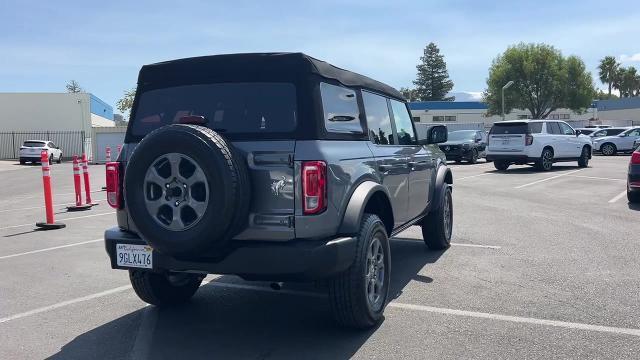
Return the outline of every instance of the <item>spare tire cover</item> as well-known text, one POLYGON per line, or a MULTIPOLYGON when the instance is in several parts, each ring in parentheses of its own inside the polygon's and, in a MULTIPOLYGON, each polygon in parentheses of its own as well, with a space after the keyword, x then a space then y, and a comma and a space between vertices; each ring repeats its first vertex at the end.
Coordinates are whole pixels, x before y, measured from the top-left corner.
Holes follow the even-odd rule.
POLYGON ((158 252, 183 257, 197 257, 223 249, 237 232, 245 225, 248 218, 250 191, 245 158, 239 155, 223 137, 209 128, 194 125, 176 124, 160 128, 147 135, 137 146, 127 164, 124 181, 124 199, 130 216, 141 237, 158 252))

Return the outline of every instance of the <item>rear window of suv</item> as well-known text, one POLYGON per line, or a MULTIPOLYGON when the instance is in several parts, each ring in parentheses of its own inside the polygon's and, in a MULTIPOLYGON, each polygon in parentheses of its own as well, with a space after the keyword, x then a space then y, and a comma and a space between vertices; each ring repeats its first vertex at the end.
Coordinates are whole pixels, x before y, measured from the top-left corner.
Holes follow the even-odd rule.
POLYGON ((284 133, 293 131, 296 126, 296 90, 294 85, 289 83, 221 83, 217 84, 187 85, 146 91, 139 96, 131 130, 133 136, 140 137, 162 126, 179 122, 181 117, 192 115, 205 117, 209 128, 229 134, 284 133))
POLYGON ((45 143, 44 142, 32 141, 27 141, 23 143, 24 148, 25 147, 32 147, 30 148, 39 147, 44 147, 45 145, 45 143))
POLYGON ((501 124, 494 124, 490 131, 490 133, 494 135, 511 134, 526 134, 528 129, 527 123, 503 123, 501 124))

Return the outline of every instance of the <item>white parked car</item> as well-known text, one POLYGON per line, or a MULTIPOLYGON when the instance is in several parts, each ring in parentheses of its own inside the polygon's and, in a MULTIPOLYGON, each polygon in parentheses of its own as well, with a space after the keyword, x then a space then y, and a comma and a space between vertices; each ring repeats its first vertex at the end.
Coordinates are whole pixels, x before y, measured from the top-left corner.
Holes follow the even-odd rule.
POLYGON ((636 140, 640 139, 640 127, 635 127, 624 131, 617 135, 601 137, 593 140, 594 147, 594 151, 599 152, 607 156, 614 155, 618 152, 632 152, 635 150, 633 145, 636 140))
POLYGON ((547 120, 514 120, 514 121, 495 122, 490 131, 486 159, 494 162, 496 169, 504 171, 512 164, 534 164, 539 170, 550 171, 554 162, 567 161, 577 161, 580 167, 586 167, 592 155, 592 145, 591 138, 576 131, 569 125, 563 121, 547 120))
POLYGON ((26 140, 20 148, 19 155, 20 164, 25 164, 26 162, 39 163, 41 159, 41 154, 42 150, 48 150, 49 163, 58 162, 56 163, 61 163, 63 154, 61 149, 52 142, 43 140, 26 140))

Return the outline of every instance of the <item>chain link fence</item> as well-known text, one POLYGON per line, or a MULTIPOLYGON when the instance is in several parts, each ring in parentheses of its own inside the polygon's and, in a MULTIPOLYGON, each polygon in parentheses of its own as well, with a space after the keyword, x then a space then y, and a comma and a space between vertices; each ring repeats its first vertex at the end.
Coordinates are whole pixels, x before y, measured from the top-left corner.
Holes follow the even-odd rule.
POLYGON ((6 160, 9 159, 18 159, 21 145, 28 140, 36 140, 51 141, 62 150, 64 160, 70 160, 73 154, 82 154, 85 141, 85 131, 35 131, 33 132, 0 132, 0 159, 6 160))

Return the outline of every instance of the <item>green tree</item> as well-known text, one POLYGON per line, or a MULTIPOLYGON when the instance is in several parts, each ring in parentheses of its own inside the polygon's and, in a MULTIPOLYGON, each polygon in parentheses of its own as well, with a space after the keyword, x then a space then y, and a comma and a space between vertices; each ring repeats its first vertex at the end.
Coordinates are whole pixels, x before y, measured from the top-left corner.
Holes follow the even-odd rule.
POLYGON ((133 101, 136 93, 136 88, 131 88, 133 89, 126 90, 122 98, 118 100, 116 104, 116 108, 128 119, 130 115, 130 111, 133 105, 133 101))
POLYGON ((619 99, 617 98, 619 97, 614 94, 609 95, 605 92, 599 89, 595 96, 595 99, 600 100, 615 99, 619 99))
POLYGON ((403 87, 398 91, 409 101, 414 101, 419 100, 417 96, 416 91, 417 90, 413 89, 403 87))
POLYGON ((79 93, 83 92, 83 90, 80 86, 78 82, 74 80, 70 80, 65 86, 68 93, 79 93))
POLYGON ((417 67, 417 78, 413 83, 416 85, 415 94, 418 100, 423 101, 437 101, 439 100, 452 101, 456 98, 446 96, 452 90, 454 83, 450 80, 444 59, 444 56, 440 54, 438 47, 432 42, 425 47, 422 58, 420 58, 421 62, 417 67))
POLYGON ((489 105, 489 114, 500 114, 502 105, 501 94, 502 87, 511 80, 515 84, 505 91, 505 111, 509 112, 513 108, 528 109, 533 119, 545 118, 553 111, 559 108, 567 108, 577 111, 584 111, 590 104, 596 93, 594 89, 591 74, 585 70, 585 66, 581 59, 575 56, 563 57, 561 53, 553 47, 545 44, 527 44, 522 43, 510 47, 502 54, 495 58, 489 70, 489 77, 487 81, 487 88, 484 93, 484 101, 489 105))
POLYGON ((611 96, 612 86, 615 81, 618 74, 618 69, 620 65, 613 56, 607 56, 600 60, 600 63, 598 67, 599 71, 599 78, 602 83, 608 85, 608 94, 610 98, 611 96))
POLYGON ((619 68, 617 72, 616 78, 614 82, 614 86, 619 92, 621 97, 631 97, 640 96, 640 75, 635 67, 631 66, 628 68, 619 68))

